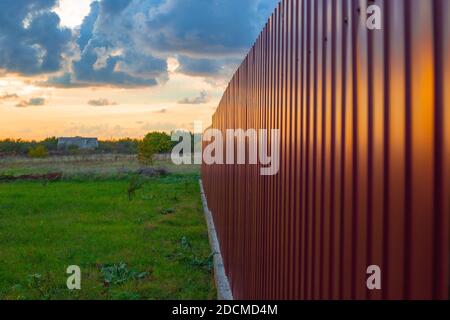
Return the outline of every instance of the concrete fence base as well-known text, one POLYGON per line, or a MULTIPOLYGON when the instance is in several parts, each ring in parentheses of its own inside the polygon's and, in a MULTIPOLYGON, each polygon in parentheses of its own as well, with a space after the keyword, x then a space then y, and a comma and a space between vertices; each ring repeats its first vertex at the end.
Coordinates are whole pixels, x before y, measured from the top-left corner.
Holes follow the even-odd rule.
POLYGON ((207 224, 210 245, 211 249, 214 254, 213 263, 214 261, 214 273, 217 290, 218 300, 233 300, 232 293, 228 278, 226 275, 222 257, 218 238, 216 232, 212 215, 208 207, 206 199, 204 192, 203 185, 201 180, 199 180, 200 187, 201 191, 201 197, 203 205, 205 217, 207 224))

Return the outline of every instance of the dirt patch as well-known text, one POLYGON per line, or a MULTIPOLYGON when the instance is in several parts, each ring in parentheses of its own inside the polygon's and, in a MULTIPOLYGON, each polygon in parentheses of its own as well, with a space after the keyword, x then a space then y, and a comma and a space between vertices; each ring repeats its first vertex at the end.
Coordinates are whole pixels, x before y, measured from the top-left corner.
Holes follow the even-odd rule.
POLYGON ((23 181, 58 181, 62 179, 63 174, 61 173, 48 173, 50 174, 36 175, 22 175, 18 176, 6 175, 0 175, 0 182, 4 182, 23 181))
POLYGON ((138 170, 137 171, 136 173, 143 176, 151 177, 160 176, 164 176, 168 175, 169 171, 165 168, 142 168, 138 170))

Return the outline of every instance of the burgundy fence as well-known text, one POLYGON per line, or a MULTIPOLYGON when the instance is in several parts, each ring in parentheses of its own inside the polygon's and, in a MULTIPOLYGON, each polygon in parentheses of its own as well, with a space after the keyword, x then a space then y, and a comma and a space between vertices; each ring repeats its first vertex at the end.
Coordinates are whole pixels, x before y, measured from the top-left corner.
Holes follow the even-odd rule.
POLYGON ((202 165, 202 178, 209 207, 213 214, 226 269, 235 298, 256 299, 387 299, 448 298, 449 270, 450 150, 450 0, 284 0, 278 7, 230 83, 213 118, 212 127, 223 131, 234 128, 279 128, 281 133, 281 164, 278 176, 260 176, 260 165, 202 165), (366 7, 374 3, 382 8, 382 30, 369 30, 366 26, 366 7), (369 291, 366 286, 368 265, 380 265, 382 273, 382 290, 369 291))

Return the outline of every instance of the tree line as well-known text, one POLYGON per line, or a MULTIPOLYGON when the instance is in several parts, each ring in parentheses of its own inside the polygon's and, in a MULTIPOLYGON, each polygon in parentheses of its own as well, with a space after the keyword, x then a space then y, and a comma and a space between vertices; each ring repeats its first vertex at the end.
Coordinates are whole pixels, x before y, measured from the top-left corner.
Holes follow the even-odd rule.
MULTIPOLYGON (((150 132, 142 139, 136 139, 126 138, 115 140, 99 140, 99 145, 97 149, 93 150, 82 150, 75 147, 71 147, 63 150, 58 150, 58 138, 52 137, 39 141, 28 141, 20 139, 6 139, 0 140, 0 156, 25 156, 33 158, 44 158, 50 155, 65 155, 88 154, 115 154, 138 155, 140 162, 151 162, 154 154, 169 153, 178 142, 176 141, 171 141, 171 135, 164 132, 150 132)), ((191 133, 192 141, 194 136, 191 133)))
POLYGON ((59 155, 64 155, 84 153, 106 153, 129 154, 136 154, 138 149, 139 139, 132 139, 128 138, 116 140, 107 140, 99 141, 99 147, 94 150, 79 150, 76 148, 69 148, 66 150, 58 150, 58 139, 55 137, 51 137, 41 141, 31 140, 33 141, 28 141, 20 139, 6 139, 0 140, 0 153, 4 156, 12 155, 21 156, 27 156, 34 153, 37 150, 45 150, 46 154, 59 155))

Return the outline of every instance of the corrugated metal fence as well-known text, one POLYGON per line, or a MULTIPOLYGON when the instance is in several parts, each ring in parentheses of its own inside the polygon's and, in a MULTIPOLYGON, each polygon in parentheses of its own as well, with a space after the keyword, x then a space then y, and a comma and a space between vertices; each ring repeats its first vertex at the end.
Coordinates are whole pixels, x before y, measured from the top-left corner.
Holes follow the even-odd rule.
POLYGON ((233 128, 279 128, 281 132, 281 164, 278 176, 260 176, 260 165, 202 165, 202 176, 209 207, 213 213, 226 268, 235 298, 256 299, 384 299, 448 298, 450 182, 450 1, 446 0, 284 0, 278 7, 230 83, 213 118, 212 127, 223 131, 233 128), (374 3, 382 8, 382 30, 369 30, 366 26, 366 8, 374 3), (382 290, 368 291, 366 269, 370 265, 380 265, 382 273, 382 290))

